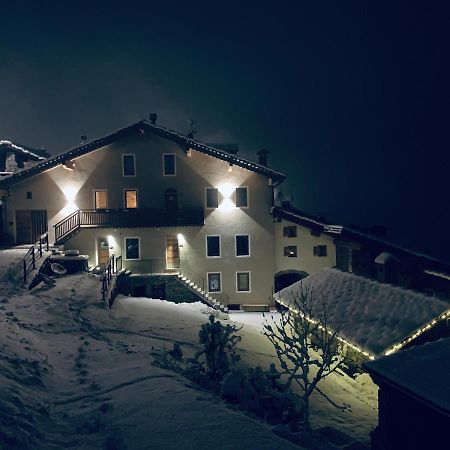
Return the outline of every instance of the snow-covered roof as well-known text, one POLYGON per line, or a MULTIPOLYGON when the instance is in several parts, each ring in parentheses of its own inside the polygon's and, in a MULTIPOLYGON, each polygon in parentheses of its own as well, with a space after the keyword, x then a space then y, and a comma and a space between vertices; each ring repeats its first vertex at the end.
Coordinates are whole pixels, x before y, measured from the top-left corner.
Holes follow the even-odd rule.
POLYGON ((390 356, 366 363, 365 365, 370 373, 413 394, 423 400, 442 409, 450 415, 450 337, 408 349, 390 356))
POLYGON ((34 160, 44 160, 47 158, 46 157, 39 154, 38 155, 38 151, 30 148, 13 143, 12 141, 0 139, 0 148, 2 147, 6 147, 7 149, 16 153, 20 153, 27 157, 28 158, 34 160))
POLYGON ((378 356, 394 352, 415 338, 420 333, 432 327, 439 320, 450 314, 450 304, 433 297, 429 297, 423 294, 402 288, 382 283, 349 273, 330 268, 326 268, 284 289, 275 295, 276 300, 287 306, 293 306, 293 296, 305 291, 311 300, 312 305, 319 307, 323 299, 327 306, 331 326, 338 331, 340 336, 368 356, 378 356))
POLYGON ((143 120, 118 130, 105 136, 71 149, 59 155, 41 162, 34 167, 23 169, 0 181, 0 187, 8 187, 18 182, 78 157, 82 156, 124 138, 133 135, 149 132, 153 134, 176 143, 186 149, 192 149, 209 155, 228 162, 232 164, 271 178, 275 181, 280 181, 285 178, 285 174, 273 170, 267 167, 242 157, 213 147, 202 143, 192 138, 187 137, 174 131, 151 123, 143 120))
POLYGON ((375 263, 378 264, 386 264, 390 261, 399 261, 397 257, 394 255, 388 252, 381 252, 375 259, 375 263))

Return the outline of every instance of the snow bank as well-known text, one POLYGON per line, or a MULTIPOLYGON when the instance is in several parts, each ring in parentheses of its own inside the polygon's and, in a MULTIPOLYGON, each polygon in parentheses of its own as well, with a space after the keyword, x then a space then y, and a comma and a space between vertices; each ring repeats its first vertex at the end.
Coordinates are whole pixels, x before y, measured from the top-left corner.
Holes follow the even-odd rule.
POLYGON ((450 309, 450 305, 438 299, 388 284, 384 284, 356 275, 329 268, 325 268, 319 272, 304 279, 282 290, 277 297, 284 303, 293 304, 293 296, 299 295, 302 289, 307 292, 313 304, 320 308, 322 299, 326 302, 332 326, 335 330, 339 330, 342 337, 373 355, 380 355, 393 346, 414 334, 414 332, 450 309))

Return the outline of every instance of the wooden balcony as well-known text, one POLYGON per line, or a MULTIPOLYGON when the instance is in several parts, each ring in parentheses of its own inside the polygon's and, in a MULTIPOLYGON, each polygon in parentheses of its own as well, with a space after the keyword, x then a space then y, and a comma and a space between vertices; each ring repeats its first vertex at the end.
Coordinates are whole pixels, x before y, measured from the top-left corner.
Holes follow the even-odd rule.
POLYGON ((202 207, 192 207, 170 211, 160 208, 113 209, 83 210, 78 210, 66 217, 55 225, 55 240, 58 245, 62 243, 82 228, 122 228, 171 227, 204 226, 204 212, 202 207))

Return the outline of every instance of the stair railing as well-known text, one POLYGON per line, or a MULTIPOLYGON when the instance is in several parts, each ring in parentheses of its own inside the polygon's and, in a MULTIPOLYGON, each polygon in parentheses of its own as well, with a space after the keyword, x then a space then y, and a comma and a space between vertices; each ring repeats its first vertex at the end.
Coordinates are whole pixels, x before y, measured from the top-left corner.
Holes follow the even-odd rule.
POLYGON ((68 235, 80 227, 80 210, 76 210, 71 214, 63 219, 61 221, 54 225, 55 235, 55 242, 57 243, 64 237, 68 235))

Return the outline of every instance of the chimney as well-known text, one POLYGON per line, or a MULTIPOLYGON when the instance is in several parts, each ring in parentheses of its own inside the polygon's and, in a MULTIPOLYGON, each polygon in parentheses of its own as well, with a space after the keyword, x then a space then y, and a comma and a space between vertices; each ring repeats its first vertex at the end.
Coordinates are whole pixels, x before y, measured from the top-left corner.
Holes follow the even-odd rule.
POLYGON ((257 152, 259 165, 260 164, 264 166, 267 166, 269 152, 265 149, 261 149, 261 150, 257 152))
POLYGON ((150 113, 149 116, 150 123, 153 125, 155 125, 157 120, 157 114, 155 113, 150 113))

